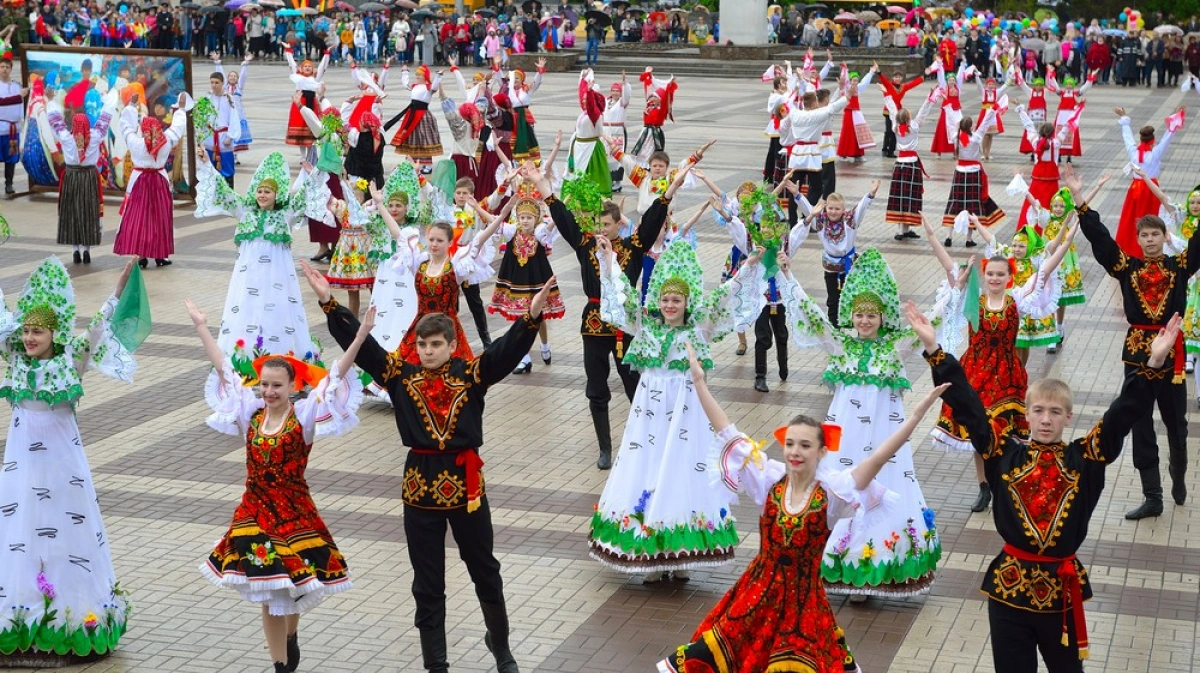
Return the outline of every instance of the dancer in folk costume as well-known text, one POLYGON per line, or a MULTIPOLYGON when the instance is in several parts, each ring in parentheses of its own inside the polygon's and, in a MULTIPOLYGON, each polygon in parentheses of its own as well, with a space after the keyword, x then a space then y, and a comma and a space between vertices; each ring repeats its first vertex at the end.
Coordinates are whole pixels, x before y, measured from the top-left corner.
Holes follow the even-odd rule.
POLYGON ((1119 396, 1089 432, 1070 442, 1063 442, 1063 432, 1074 416, 1071 388, 1057 378, 1031 382, 1025 401, 1031 424, 1030 441, 1025 442, 980 402, 956 357, 940 346, 933 326, 909 303, 906 314, 918 334, 936 385, 951 383, 942 396, 966 431, 976 452, 982 457, 993 498, 993 521, 1004 543, 1002 552, 990 563, 981 589, 988 595, 988 614, 995 671, 1013 673, 1037 670, 1039 651, 1049 672, 1079 672, 1090 651, 1083 602, 1092 596, 1092 581, 1076 556, 1105 485, 1105 467, 1117 464, 1125 438, 1135 423, 1149 415, 1145 399, 1152 395, 1155 383, 1169 378, 1169 353, 1178 334, 1178 316, 1149 343, 1142 363, 1131 367, 1119 396))
MULTIPOLYGON (((619 140, 621 148, 628 147, 627 112, 631 97, 631 88, 623 71, 620 83, 616 82, 611 85, 609 94, 605 101, 603 116, 603 134, 619 140)), ((624 167, 615 162, 610 162, 611 183, 613 192, 621 192, 621 183, 624 176, 624 167)))
POLYGON ((238 252, 217 337, 222 352, 229 356, 240 374, 250 381, 257 375, 251 363, 261 355, 287 354, 310 363, 319 362, 320 348, 309 332, 291 252, 291 229, 305 223, 305 217, 333 219, 327 208, 330 198, 323 175, 315 171, 302 171, 294 186, 290 183, 287 163, 278 151, 265 158, 251 179, 247 195, 239 196, 224 182, 207 161, 201 160, 197 169, 197 217, 228 216, 238 220, 234 239, 238 252))
POLYGON ((934 89, 914 117, 908 108, 896 109, 895 96, 885 96, 884 103, 890 112, 889 119, 894 119, 894 131, 893 152, 896 158, 890 182, 885 222, 897 225, 900 231, 893 238, 898 241, 920 237, 911 229, 920 223, 923 209, 924 178, 926 173, 919 154, 919 132, 929 114, 936 108, 941 108, 943 89, 934 89))
MULTIPOLYGON (((972 122, 969 117, 959 120, 956 147, 956 168, 942 222, 943 227, 954 227, 955 231, 966 229, 966 247, 973 247, 977 245, 971 237, 976 225, 975 219, 964 222, 963 212, 976 216, 983 226, 992 226, 1000 221, 1005 214, 991 198, 988 178, 980 162, 981 146, 985 133, 997 111, 994 107, 985 113, 982 126, 972 132, 972 122)), ((944 246, 952 246, 952 239, 948 231, 944 246)))
MULTIPOLYGON (((419 631, 424 668, 432 673, 449 673, 446 639, 445 538, 448 525, 475 587, 487 630, 484 642, 495 658, 498 673, 519 673, 509 642, 510 627, 498 561, 493 554, 493 529, 479 449, 484 446, 483 415, 487 392, 507 376, 533 344, 544 298, 540 295, 531 302, 530 311, 478 358, 464 358, 454 355, 457 337, 449 316, 442 314, 427 315, 416 326, 421 354, 415 364, 367 339, 355 361, 378 384, 388 389, 403 444, 408 447, 403 492, 405 536, 409 544, 409 560, 413 568, 413 594, 416 604, 415 625, 419 631)), ((305 264, 305 272, 327 318, 330 334, 346 349, 362 330, 357 319, 334 301, 322 277, 305 264)))
MULTIPOLYGON (((360 205, 356 196, 351 196, 347 201, 334 200, 330 208, 340 228, 339 239, 334 249, 328 270, 325 276, 331 288, 348 290, 348 309, 357 316, 360 306, 360 295, 363 290, 370 290, 374 285, 379 257, 388 258, 393 253, 394 241, 382 219, 373 217, 360 205), (385 251, 385 255, 372 255, 371 251, 379 247, 385 251)), ((343 185, 343 192, 350 193, 349 186, 343 185)))
POLYGON ((205 385, 205 398, 213 412, 206 421, 217 432, 246 438, 247 487, 227 529, 199 570, 215 586, 236 590, 245 601, 261 605, 263 630, 275 673, 296 672, 300 661, 298 630, 301 616, 316 607, 326 597, 352 588, 347 563, 316 508, 304 474, 316 437, 345 434, 359 423, 356 412, 362 400, 361 388, 353 382, 353 360, 368 337, 373 315, 369 314, 342 356, 329 371, 290 356, 268 355, 254 359, 258 392, 243 384, 238 370, 212 336, 203 312, 185 300, 190 315, 216 375, 205 385), (290 394, 311 387, 306 396, 292 402, 290 394))
MULTIPOLYGON (((720 480, 719 494, 732 505, 743 492, 762 508, 759 519, 760 549, 744 573, 695 630, 691 641, 657 664, 658 673, 782 671, 810 671, 824 673, 855 673, 860 671, 832 612, 819 572, 821 551, 840 522, 861 520, 867 513, 897 498, 875 477, 907 440, 947 386, 936 387, 920 401, 909 418, 862 462, 850 469, 833 469, 828 458, 839 452, 841 428, 801 414, 773 432, 786 463, 764 458, 763 445, 738 430, 709 390, 703 366, 689 348, 691 381, 714 433, 717 455, 712 477, 720 480)), ((781 252, 781 265, 788 262, 781 252)))
POLYGON ((944 94, 939 120, 932 139, 931 152, 939 157, 943 154, 956 154, 956 145, 955 141, 959 123, 962 118, 962 109, 960 95, 965 80, 966 72, 962 70, 951 74, 948 79, 938 60, 932 67, 938 78, 939 88, 944 94))
MULTIPOLYGON (((998 244, 995 233, 985 227, 979 227, 980 233, 988 245, 985 252, 985 258, 999 257, 1010 260, 1014 270, 1013 281, 1015 287, 1025 287, 1030 278, 1040 274, 1044 282, 1049 285, 1047 299, 1040 303, 1057 305, 1061 295, 1062 282, 1057 272, 1065 255, 1069 252, 1078 227, 1060 228, 1055 239, 1048 241, 1030 225, 1025 225, 1015 231, 1010 245, 998 244)), ((1031 347, 1056 345, 1060 338, 1054 311, 1047 311, 1045 315, 1039 315, 1029 312, 1023 314, 1015 342, 1018 357, 1023 364, 1027 363, 1031 347)))
POLYGON ((609 198, 613 191, 607 153, 601 141, 603 133, 601 124, 605 106, 605 98, 602 92, 594 88, 594 75, 590 68, 581 72, 578 89, 579 103, 582 109, 576 121, 575 133, 571 140, 566 179, 576 179, 582 177, 591 181, 603 198, 609 198))
POLYGON ((118 97, 110 93, 94 126, 86 114, 78 113, 73 116, 71 129, 67 127, 60 111, 50 112, 46 118, 58 139, 64 165, 59 191, 57 244, 74 246, 73 263, 91 263, 90 247, 99 244, 101 239, 103 211, 102 187, 98 164, 118 97))
POLYGON ((666 80, 654 77, 652 67, 648 66, 640 77, 645 93, 646 105, 643 115, 643 129, 629 152, 640 161, 646 162, 653 153, 665 151, 665 137, 663 128, 668 120, 674 121, 673 114, 673 101, 678 88, 678 83, 673 76, 666 80))
POLYGON ((677 176, 684 176, 684 187, 693 187, 694 180, 687 169, 698 161, 706 150, 714 144, 715 140, 707 143, 674 168, 670 168, 670 156, 665 152, 654 152, 647 162, 641 162, 631 155, 623 151, 611 137, 603 136, 611 154, 626 170, 630 181, 638 190, 636 212, 642 216, 656 200, 660 198, 677 176))
MULTIPOLYGON (((496 279, 494 291, 487 309, 489 313, 497 313, 510 321, 515 321, 528 312, 530 303, 554 277, 549 258, 549 250, 558 235, 552 219, 543 218, 541 196, 530 183, 524 181, 502 212, 505 216, 511 210, 515 215, 515 223, 505 217, 499 228, 499 237, 506 245, 496 279)), ((566 314, 559 288, 555 284, 546 293, 539 333, 542 360, 547 366, 553 361, 545 320, 560 319, 566 314)), ((513 374, 528 374, 532 368, 532 359, 527 352, 513 374)))
POLYGON ((499 71, 499 64, 496 59, 492 59, 491 71, 485 72, 478 72, 473 75, 470 87, 466 82, 458 65, 458 56, 450 55, 447 60, 450 66, 450 70, 456 81, 463 96, 464 103, 475 104, 477 100, 486 99, 491 80, 494 74, 499 71))
MULTIPOLYGON (((1169 242, 1164 248, 1167 253, 1174 255, 1182 252, 1200 224, 1200 185, 1192 189, 1182 203, 1172 202, 1167 194, 1161 190, 1157 183, 1151 181, 1146 183, 1148 188, 1153 192, 1163 205, 1164 220, 1168 227, 1173 230, 1169 242)), ((1194 274, 1188 281, 1186 305, 1181 326, 1187 357, 1185 365, 1185 373, 1193 373, 1195 369, 1195 362, 1200 352, 1200 282, 1194 274)), ((1200 403, 1200 393, 1198 393, 1198 403, 1200 403)))
MULTIPOLYGON (((224 75, 220 72, 215 72, 210 75, 210 91, 205 96, 205 103, 199 116, 202 122, 200 131, 201 141, 210 161, 232 189, 234 185, 234 177, 236 169, 236 161, 234 151, 236 137, 240 132, 240 124, 238 120, 238 111, 233 96, 226 87, 224 75)), ((138 105, 139 94, 134 96, 133 104, 138 105)), ((142 109, 141 114, 147 114, 142 109)))
POLYGON ((1066 157, 1066 163, 1072 163, 1072 157, 1082 157, 1082 151, 1078 128, 1079 119, 1084 107, 1083 96, 1095 82, 1098 72, 1094 71, 1089 73, 1084 84, 1078 87, 1075 78, 1069 76, 1064 79, 1060 89, 1052 71, 1048 73, 1048 89, 1059 96, 1060 100, 1055 120, 1056 129, 1067 129, 1067 136, 1063 142, 1062 155, 1066 157))
MULTIPOLYGON (((1020 69, 1016 69, 1015 78, 1017 83, 1028 98, 1026 106, 1027 115, 1037 127, 1048 121, 1048 112, 1046 94, 1046 81, 1042 78, 1035 78, 1029 84, 1022 75, 1020 69)), ((1037 134, 1031 135, 1027 132, 1022 135, 1019 149, 1021 153, 1030 155, 1030 162, 1036 162, 1035 147, 1034 143, 1038 136, 1037 134)))
POLYGON ((601 318, 634 337, 624 361, 642 373, 617 458, 593 515, 589 540, 591 556, 607 567, 624 573, 645 573, 644 583, 658 582, 668 572, 685 581, 691 569, 731 563, 738 538, 735 521, 728 509, 728 500, 712 489, 707 471, 680 468, 704 464, 715 440, 687 372, 687 344, 691 344, 706 370, 712 368, 710 345, 737 329, 743 331, 757 318, 764 303, 758 252, 750 256, 738 275, 706 294, 703 288, 703 272, 693 248, 683 239, 671 243, 661 257, 653 272, 645 309, 638 301, 638 295, 619 265, 608 239, 598 238, 597 251, 601 283, 601 318))
MULTIPOLYGON (((1033 121, 1022 106, 1018 105, 1017 112, 1024 128, 1025 136, 1034 139, 1034 165, 1031 176, 1031 184, 1025 186, 1022 178, 1021 182, 1023 189, 1017 189, 1018 195, 1022 190, 1028 195, 1023 204, 1017 226, 1022 226, 1030 222, 1030 209, 1032 205, 1044 209, 1049 207, 1051 198, 1059 191, 1060 170, 1058 166, 1065 141, 1070 130, 1065 126, 1058 129, 1051 123, 1047 122, 1038 123, 1033 121)), ((1014 176, 1021 176, 1020 169, 1014 169, 1014 176)))
POLYGON ((429 113, 429 106, 434 92, 441 86, 441 73, 431 77, 429 66, 421 65, 415 69, 415 81, 413 81, 406 65, 402 68, 401 86, 411 91, 410 105, 384 124, 384 131, 389 130, 399 122, 400 126, 390 142, 399 154, 406 155, 421 167, 424 173, 432 172, 433 159, 441 155, 443 150, 441 145, 439 128, 435 117, 429 113))
POLYGON ((761 179, 769 184, 779 184, 783 179, 786 159, 782 154, 782 146, 780 138, 780 128, 795 102, 796 87, 801 81, 792 71, 791 62, 787 61, 784 66, 774 65, 762 76, 762 80, 772 82, 772 91, 768 97, 766 110, 768 118, 764 132, 768 139, 768 147, 761 179))
POLYGON ((285 140, 286 144, 307 148, 314 144, 315 138, 300 113, 300 107, 306 107, 315 112, 319 110, 318 101, 318 90, 330 57, 330 51, 325 51, 319 65, 315 65, 308 59, 297 65, 290 49, 284 49, 284 55, 291 71, 290 78, 300 96, 300 103, 293 97, 288 120, 285 140))
POLYGON ((843 64, 841 78, 848 103, 842 114, 842 122, 837 151, 837 156, 842 159, 848 159, 859 162, 865 155, 865 150, 875 146, 875 142, 861 109, 858 95, 861 88, 868 87, 878 70, 878 64, 874 64, 865 77, 860 79, 857 72, 848 72, 847 66, 843 64))
POLYGON ((1122 106, 1113 109, 1118 116, 1125 148, 1130 164, 1141 169, 1140 174, 1135 174, 1126 193, 1115 237, 1117 244, 1127 256, 1141 259, 1142 251, 1137 239, 1137 222, 1145 215, 1157 215, 1160 210, 1160 203, 1146 184, 1147 180, 1157 182, 1162 169, 1162 161, 1174 135, 1183 126, 1186 109, 1182 106, 1165 120, 1166 131, 1157 143, 1155 137, 1155 127, 1147 125, 1139 129, 1139 138, 1135 141, 1130 119, 1122 106))
MULTIPOLYGON (((739 216, 744 208, 749 216, 757 222, 761 222, 764 216, 777 222, 785 216, 778 202, 768 207, 761 198, 762 184, 747 180, 741 183, 733 195, 723 192, 707 175, 702 174, 701 178, 713 194, 707 203, 712 207, 714 222, 722 229, 727 228, 733 217, 739 216)), ((736 275, 745 261, 746 257, 738 243, 733 243, 725 261, 721 276, 721 282, 726 281, 736 275)), ((746 332, 737 332, 738 344, 735 350, 735 355, 742 356, 748 351, 746 332)), ((764 355, 763 362, 763 374, 765 383, 766 360, 764 355)), ((782 179, 777 188, 785 186, 782 179)))
POLYGON ((27 174, 31 184, 50 186, 58 185, 59 178, 57 173, 56 164, 61 163, 62 154, 58 145, 57 136, 48 119, 49 109, 61 109, 54 101, 54 89, 50 83, 56 78, 56 73, 52 72, 43 77, 31 76, 30 93, 25 117, 26 121, 24 143, 21 155, 22 166, 27 174))
MULTIPOLYGON (((24 104, 23 97, 30 92, 19 83, 11 80, 12 65, 12 53, 4 39, 8 35, 0 34, 0 132, 0 161, 4 166, 4 182, 5 194, 10 196, 16 193, 13 184, 16 164, 21 160, 21 144, 20 129, 23 120, 24 104)), ((9 36, 16 28, 6 28, 6 32, 9 36)))
MULTIPOLYGON (((826 419, 842 427, 842 452, 823 458, 824 468, 854 466, 869 458, 905 421, 902 393, 910 387, 903 364, 904 356, 920 346, 915 333, 899 323, 900 302, 895 277, 877 249, 868 249, 857 259, 842 289, 839 321, 836 326, 788 272, 781 289, 787 306, 793 340, 802 348, 818 347, 830 354, 823 380, 835 390, 826 419)), ((928 508, 915 475, 911 451, 905 443, 876 478, 899 498, 894 505, 866 514, 862 520, 837 522, 825 546, 820 571, 829 593, 875 596, 915 595, 929 591, 941 552, 932 509, 928 508)), ((938 290, 933 315, 939 319, 957 305, 958 287, 945 281, 938 290)))
POLYGON ((454 164, 457 178, 469 178, 473 185, 473 196, 478 200, 484 199, 496 190, 496 170, 500 163, 495 150, 487 147, 482 133, 485 129, 484 116, 478 104, 486 105, 486 97, 481 97, 456 106, 454 100, 445 96, 444 87, 439 87, 438 91, 442 106, 442 110, 454 140, 450 157, 454 164))
MULTIPOLYGON (((1047 351, 1053 355, 1065 339, 1065 314, 1067 306, 1086 303, 1087 297, 1075 243, 1072 242, 1058 269, 1061 291, 1056 319, 1058 334, 1057 342, 1047 346, 1047 351)), ((1045 208, 1035 203, 1027 190, 1024 198, 1030 203, 1031 213, 1030 222, 1049 240, 1058 239, 1062 227, 1070 227, 1075 216, 1074 201, 1068 188, 1063 188, 1051 197, 1049 207, 1045 208)), ((1085 197, 1085 201, 1090 201, 1111 178, 1111 174, 1106 174, 1098 179, 1096 186, 1090 194, 1085 197)))
POLYGON ((76 406, 84 393, 82 378, 89 369, 129 383, 137 367, 132 352, 149 331, 148 314, 143 325, 121 322, 117 309, 134 266, 126 263, 115 290, 81 334, 73 335, 77 312, 71 279, 61 261, 51 256, 36 267, 11 313, 0 296, 0 357, 9 363, 0 387, 0 398, 11 404, 11 417, 0 475, 0 502, 4 502, 5 522, 0 528, 0 586, 0 609, 8 617, 0 632, 0 667, 57 667, 94 660, 119 647, 132 606, 116 578, 107 535, 78 424, 76 406))
POLYGON ((903 109, 903 99, 907 93, 924 82, 924 77, 917 76, 905 83, 904 78, 904 73, 898 70, 893 73, 891 78, 881 77, 879 85, 884 96, 884 107, 883 112, 885 123, 885 131, 882 151, 884 158, 896 158, 897 146, 897 138, 893 121, 895 111, 903 109))
POLYGON ((368 191, 359 187, 359 182, 364 181, 369 185, 377 188, 382 186, 384 182, 383 155, 387 142, 384 135, 380 118, 374 111, 366 110, 357 116, 353 124, 343 116, 346 121, 346 148, 343 168, 349 182, 362 192, 368 191))
POLYGON ((993 78, 982 79, 976 70, 972 67, 981 97, 981 109, 976 122, 976 127, 985 130, 981 148, 984 160, 990 160, 993 137, 1004 132, 1003 115, 1008 110, 1008 98, 1005 92, 1008 87, 1008 83, 998 84, 997 80, 993 78), (991 122, 985 124, 987 113, 991 110, 995 111, 991 122))
POLYGON ((143 269, 147 267, 149 258, 153 258, 157 267, 171 265, 169 258, 174 252, 173 209, 172 188, 164 168, 176 144, 186 137, 187 119, 186 109, 191 101, 187 93, 181 93, 174 107, 170 126, 164 130, 160 121, 152 116, 139 117, 136 105, 127 106, 121 114, 120 129, 133 165, 133 172, 126 187, 126 196, 120 207, 121 221, 114 243, 114 253, 121 256, 134 255, 140 258, 139 263, 143 269))
MULTIPOLYGON (((798 181, 802 193, 815 198, 817 194, 824 195, 827 185, 825 166, 833 167, 835 163, 825 132, 829 129, 833 115, 840 113, 849 104, 842 88, 838 88, 838 97, 827 104, 821 101, 821 88, 804 92, 802 96, 802 107, 792 111, 781 127, 781 141, 787 154, 787 169, 792 172, 792 179, 798 181)), ((794 221, 793 210, 789 205, 789 223, 794 221)))
MULTIPOLYGON (((307 151, 308 160, 322 176, 331 198, 341 201, 348 197, 341 178, 346 150, 346 127, 339 111, 324 96, 325 86, 323 82, 319 85, 316 111, 300 104, 301 94, 294 94, 295 101, 299 107, 301 116, 314 139, 314 143, 307 151)), ((320 217, 309 217, 308 224, 309 241, 318 244, 318 252, 309 260, 321 262, 331 262, 334 248, 340 239, 341 227, 326 215, 320 217)))
MULTIPOLYGON (((418 306, 413 272, 392 273, 394 266, 390 261, 397 251, 399 243, 415 238, 421 240, 416 216, 420 191, 416 169, 412 163, 405 162, 397 166, 388 177, 382 190, 369 186, 374 209, 369 216, 379 219, 390 235, 390 241, 380 246, 373 246, 368 256, 376 266, 375 283, 372 289, 369 307, 376 310, 375 326, 371 334, 381 346, 390 352, 397 349, 408 329, 414 322, 418 306)), ((375 383, 368 387, 374 393, 386 392, 375 383)))
POLYGON ((526 83, 526 75, 523 70, 517 69, 512 71, 507 79, 508 87, 507 97, 511 103, 513 123, 511 155, 515 161, 533 160, 538 162, 541 158, 540 148, 534 130, 535 121, 529 109, 533 94, 540 86, 545 72, 546 60, 540 57, 536 63, 536 71, 531 83, 526 83))
POLYGON ((350 66, 352 79, 358 92, 348 100, 342 107, 342 114, 350 128, 361 129, 360 117, 367 112, 373 112, 377 117, 382 118, 382 101, 386 96, 385 89, 392 58, 388 57, 384 62, 380 72, 371 72, 364 68, 352 56, 347 59, 350 66))
POLYGON ((239 71, 226 74, 219 54, 215 52, 210 55, 214 62, 214 70, 224 76, 226 92, 231 98, 236 111, 239 125, 238 129, 229 131, 234 138, 234 152, 247 151, 253 139, 244 106, 244 89, 246 82, 249 63, 253 60, 254 54, 248 51, 243 60, 239 71))

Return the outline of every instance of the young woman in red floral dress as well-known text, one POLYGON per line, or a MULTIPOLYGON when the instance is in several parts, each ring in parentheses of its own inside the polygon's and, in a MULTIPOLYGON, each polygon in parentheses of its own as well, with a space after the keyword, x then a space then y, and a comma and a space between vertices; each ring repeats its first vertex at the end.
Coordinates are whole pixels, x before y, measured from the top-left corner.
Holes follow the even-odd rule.
POLYGON ((303 474, 316 436, 343 434, 357 425, 356 411, 362 399, 361 388, 351 375, 354 357, 367 338, 375 314, 372 308, 345 354, 328 373, 291 356, 262 356, 254 364, 259 376, 259 396, 245 386, 209 330, 204 313, 187 300, 185 304, 218 377, 210 377, 204 396, 214 412, 206 421, 215 431, 246 437, 247 476, 246 489, 229 528, 200 569, 216 586, 236 589, 246 601, 262 605, 263 628, 275 673, 295 671, 299 662, 298 628, 301 615, 316 606, 327 596, 351 588, 346 562, 316 508, 303 474), (313 386, 306 397, 293 403, 289 393, 306 385, 313 386))
POLYGON ((703 367, 691 352, 691 376, 698 396, 717 436, 719 476, 733 503, 739 491, 749 494, 763 509, 760 519, 761 548, 745 573, 702 622, 690 642, 658 663, 658 673, 760 673, 766 670, 847 673, 859 670, 845 643, 824 590, 819 569, 826 541, 836 520, 853 517, 895 496, 873 479, 881 467, 905 444, 914 429, 947 386, 938 386, 925 396, 896 432, 855 468, 837 471, 817 469, 827 451, 836 451, 841 428, 799 415, 774 432, 787 463, 764 458, 761 445, 736 429, 707 387, 703 367))

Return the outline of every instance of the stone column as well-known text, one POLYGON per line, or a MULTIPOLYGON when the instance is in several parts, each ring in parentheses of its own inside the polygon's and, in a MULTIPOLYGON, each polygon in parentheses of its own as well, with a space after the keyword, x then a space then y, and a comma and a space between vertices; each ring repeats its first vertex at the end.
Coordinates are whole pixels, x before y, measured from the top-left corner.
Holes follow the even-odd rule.
POLYGON ((768 5, 767 0, 720 0, 720 44, 732 41, 736 46, 765 45, 768 41, 766 10, 768 5))

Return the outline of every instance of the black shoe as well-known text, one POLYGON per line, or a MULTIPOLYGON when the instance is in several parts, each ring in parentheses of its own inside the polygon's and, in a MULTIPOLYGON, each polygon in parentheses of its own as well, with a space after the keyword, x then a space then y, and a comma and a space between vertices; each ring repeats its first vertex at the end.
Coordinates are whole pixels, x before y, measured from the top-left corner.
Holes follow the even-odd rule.
POLYGON ((754 389, 759 392, 764 393, 770 392, 765 380, 765 376, 756 376, 754 384, 754 389))
POLYGON ((985 481, 979 484, 979 494, 976 500, 971 507, 971 511, 977 513, 985 511, 990 503, 991 499, 990 489, 985 481))
POLYGON ((552 355, 551 351, 542 351, 542 359, 545 365, 550 365, 552 362, 552 355))
POLYGON ((1172 481, 1171 495, 1176 505, 1184 505, 1187 494, 1187 490, 1184 476, 1185 474, 1184 470, 1177 471, 1172 464, 1168 468, 1168 473, 1172 481))
POLYGON ((287 636, 286 647, 287 659, 286 670, 291 673, 297 670, 300 660, 300 649, 298 643, 298 632, 287 636))
POLYGON ((944 247, 952 247, 952 239, 948 236, 943 243, 944 247))
POLYGON ((424 668, 430 673, 449 673, 449 667, 447 659, 447 648, 444 627, 440 629, 419 630, 419 634, 424 668))
POLYGON ((324 258, 324 253, 319 253, 309 258, 310 261, 315 262, 321 262, 324 258))
POLYGON ((1125 514, 1125 519, 1130 520, 1139 520, 1141 519, 1160 516, 1163 512, 1163 504, 1161 499, 1154 499, 1147 496, 1141 505, 1125 514))
POLYGON ((913 239, 919 239, 921 236, 912 230, 909 230, 902 235, 906 238, 913 239))
POLYGON ((969 239, 965 242, 965 247, 971 248, 972 247, 977 247, 977 243, 973 240, 969 239))
POLYGON ((485 645, 489 651, 493 653, 497 663, 497 669, 498 673, 519 673, 519 668, 509 648, 505 645, 500 652, 494 648, 494 641, 490 631, 485 634, 485 645))
POLYGON ((601 449, 597 463, 597 468, 602 471, 606 471, 612 468, 612 457, 611 450, 607 450, 601 449))
POLYGON ((530 373, 532 368, 532 362, 522 362, 513 372, 514 375, 521 375, 530 373))
POLYGON ((149 263, 147 258, 141 258, 138 263, 139 265, 142 269, 146 269, 147 268, 149 263))
POLYGON ((899 241, 901 241, 905 240, 905 236, 902 234, 898 234, 894 235, 894 240, 899 241))
POLYGON ((288 673, 289 669, 287 667, 285 663, 279 662, 274 662, 274 673, 288 673))
POLYGON ((789 373, 788 368, 784 365, 779 366, 779 378, 781 382, 786 381, 789 373))
POLYGON ((90 264, 91 262, 90 251, 86 250, 82 253, 82 260, 84 264, 90 264))
POLYGON ((608 414, 608 407, 606 402, 589 402, 589 409, 597 437, 599 448, 599 458, 596 465, 601 471, 610 469, 612 465, 612 447, 610 422, 608 414))
POLYGON ((5 194, 10 196, 16 193, 11 183, 5 184, 5 194))
POLYGON ((156 267, 160 267, 167 266, 171 265, 173 263, 171 260, 163 258, 163 259, 156 258, 155 263, 156 267))
POLYGON ((74 251, 72 258, 74 264, 79 264, 82 262, 81 253, 78 251, 74 251))

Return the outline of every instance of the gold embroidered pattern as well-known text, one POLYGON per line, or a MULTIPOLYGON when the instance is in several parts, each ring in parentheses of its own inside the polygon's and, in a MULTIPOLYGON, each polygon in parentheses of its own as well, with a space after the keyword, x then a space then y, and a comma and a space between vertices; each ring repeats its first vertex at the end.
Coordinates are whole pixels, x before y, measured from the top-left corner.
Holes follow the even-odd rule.
POLYGON ((437 504, 444 507, 453 507, 459 504, 465 493, 465 487, 462 480, 448 471, 442 471, 438 475, 429 491, 437 504))
POLYGON ((1124 345, 1125 353, 1131 356, 1143 353, 1148 357, 1151 353, 1150 346, 1153 341, 1155 333, 1136 328, 1131 327, 1128 332, 1124 345))
POLYGON ((993 581, 996 591, 1001 598, 1009 599, 1015 596, 1026 582, 1024 569, 1018 560, 1011 556, 1006 556, 1004 561, 993 571, 993 581))
POLYGON ((331 296, 327 301, 319 304, 324 314, 329 314, 333 312, 339 305, 336 299, 331 296))
POLYGON ((418 469, 414 467, 406 470, 402 488, 402 499, 406 502, 419 502, 422 497, 428 492, 427 483, 425 479, 418 469))
POLYGON ((1143 311, 1152 321, 1157 322, 1163 318, 1168 298, 1176 280, 1176 273, 1164 264, 1164 258, 1152 260, 1146 260, 1144 265, 1134 271, 1130 275, 1130 281, 1143 311))
POLYGON ((1103 422, 1102 418, 1083 439, 1083 444, 1082 455, 1084 459, 1100 462, 1106 462, 1106 458, 1103 453, 1100 445, 1101 429, 1103 422))
MULTIPOLYGON (((437 441, 439 450, 444 448, 455 427, 457 416, 468 399, 469 389, 468 382, 448 374, 449 363, 438 370, 423 370, 404 381, 408 393, 422 416, 424 428, 431 438, 437 441)), ((473 376, 477 361, 473 361, 468 367, 468 372, 473 376)))
POLYGON ((404 359, 399 354, 399 350, 387 352, 387 360, 383 376, 384 383, 394 378, 398 378, 402 376, 403 367, 405 363, 404 359))
POLYGON ((1063 445, 1043 445, 1031 444, 1029 452, 1030 458, 1025 465, 1016 468, 1001 477, 1008 483, 1008 492, 1021 519, 1025 532, 1042 553, 1055 544, 1055 539, 1061 535, 1063 523, 1069 514, 1070 505, 1078 492, 1080 475, 1066 468, 1063 462, 1063 445))
POLYGON ((932 366, 939 366, 944 362, 947 356, 946 352, 939 347, 933 354, 927 354, 924 356, 927 362, 932 366))
POLYGON ((1060 597, 1063 582, 1055 576, 1037 566, 1032 566, 1029 570, 1029 577, 1027 585, 1027 594, 1030 600, 1030 605, 1037 610, 1044 610, 1052 607, 1060 597))

